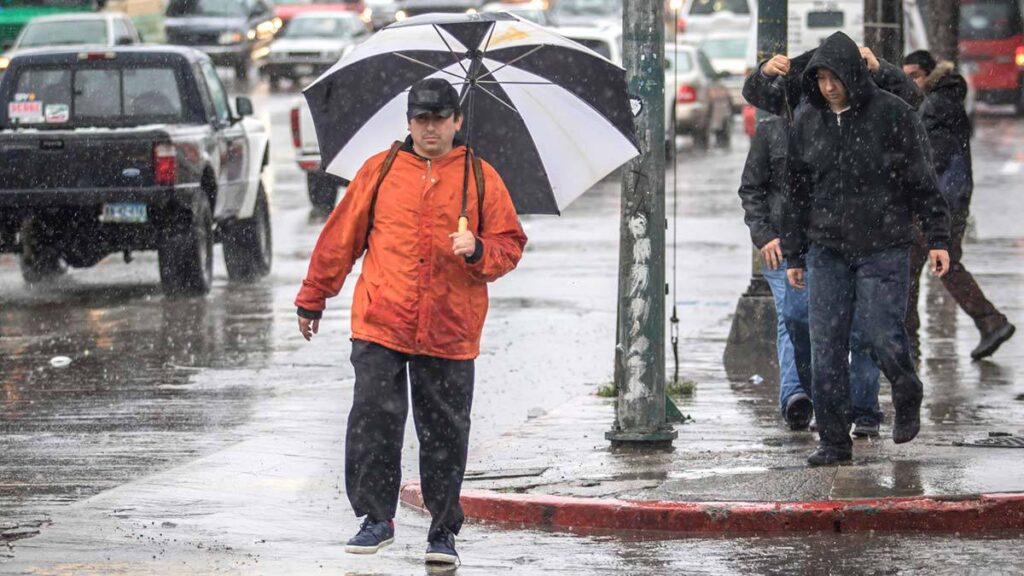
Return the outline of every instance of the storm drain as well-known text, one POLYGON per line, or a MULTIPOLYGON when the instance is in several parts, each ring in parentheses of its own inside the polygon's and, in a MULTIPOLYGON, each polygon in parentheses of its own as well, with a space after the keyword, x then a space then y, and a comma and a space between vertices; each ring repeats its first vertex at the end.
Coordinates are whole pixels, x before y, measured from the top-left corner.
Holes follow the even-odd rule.
POLYGON ((1008 436, 1001 436, 997 437, 990 437, 960 442, 955 443, 959 446, 972 447, 1007 448, 1024 448, 1024 437, 1008 436))

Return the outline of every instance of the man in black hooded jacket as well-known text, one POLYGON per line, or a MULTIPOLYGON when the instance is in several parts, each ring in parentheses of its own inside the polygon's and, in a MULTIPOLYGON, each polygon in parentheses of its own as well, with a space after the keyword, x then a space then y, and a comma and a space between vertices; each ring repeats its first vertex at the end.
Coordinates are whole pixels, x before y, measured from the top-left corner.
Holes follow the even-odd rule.
MULTIPOLYGON (((964 104, 967 93, 967 82, 955 69, 955 65, 948 61, 936 62, 929 52, 920 50, 907 55, 903 61, 903 69, 927 95, 919 111, 930 142, 940 189, 949 205, 951 214, 950 265, 949 273, 942 277, 943 284, 959 305, 973 320, 982 338, 971 354, 972 358, 980 359, 991 355, 1014 334, 1015 327, 986 297, 974 278, 961 262, 963 237, 966 230, 973 187, 972 161, 970 144, 971 128, 964 104)), ((911 254, 911 275, 910 296, 907 317, 907 330, 916 352, 920 322, 917 307, 921 271, 926 260, 927 250, 917 242, 911 254)))
POLYGON ((915 371, 905 327, 909 277, 909 248, 913 239, 913 218, 920 220, 929 246, 933 274, 943 275, 948 268, 949 213, 937 185, 923 126, 913 109, 897 97, 877 88, 855 42, 839 31, 825 40, 808 62, 803 75, 803 93, 810 105, 799 109, 792 128, 788 154, 789 184, 783 215, 782 249, 789 263, 788 277, 794 287, 804 287, 804 268, 809 266, 809 309, 812 350, 812 386, 820 445, 807 461, 814 466, 851 460, 849 373, 848 361, 850 332, 854 316, 883 373, 892 384, 895 415, 892 435, 896 443, 910 442, 919 432, 923 386, 915 371))

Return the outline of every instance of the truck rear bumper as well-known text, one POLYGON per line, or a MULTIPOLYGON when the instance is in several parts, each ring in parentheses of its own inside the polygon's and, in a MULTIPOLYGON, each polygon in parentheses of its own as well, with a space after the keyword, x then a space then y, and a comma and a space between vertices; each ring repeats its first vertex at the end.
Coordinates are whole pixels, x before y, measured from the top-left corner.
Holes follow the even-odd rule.
POLYGON ((122 202, 137 202, 160 208, 170 203, 188 204, 196 192, 200 190, 199 184, 172 187, 80 189, 55 188, 51 189, 20 189, 0 190, 0 209, 31 209, 99 206, 105 203, 122 202))

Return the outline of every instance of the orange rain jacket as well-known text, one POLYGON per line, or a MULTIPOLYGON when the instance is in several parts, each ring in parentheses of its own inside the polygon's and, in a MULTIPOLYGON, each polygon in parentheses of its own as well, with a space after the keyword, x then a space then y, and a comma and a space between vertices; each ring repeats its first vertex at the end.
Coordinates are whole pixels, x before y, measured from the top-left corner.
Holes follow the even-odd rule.
POLYGON ((478 196, 471 167, 467 200, 468 228, 477 238, 477 252, 469 259, 454 255, 449 234, 455 232, 461 208, 465 146, 458 146, 445 156, 430 161, 413 153, 408 138, 378 190, 372 229, 366 241, 372 191, 388 151, 371 157, 362 167, 325 224, 311 258, 307 274, 295 302, 301 316, 319 318, 327 299, 338 294, 355 261, 366 251, 352 304, 352 338, 379 344, 399 352, 461 360, 477 358, 482 327, 488 308, 487 285, 515 268, 527 242, 507 189, 497 172, 484 161, 483 224, 479 226, 478 196))

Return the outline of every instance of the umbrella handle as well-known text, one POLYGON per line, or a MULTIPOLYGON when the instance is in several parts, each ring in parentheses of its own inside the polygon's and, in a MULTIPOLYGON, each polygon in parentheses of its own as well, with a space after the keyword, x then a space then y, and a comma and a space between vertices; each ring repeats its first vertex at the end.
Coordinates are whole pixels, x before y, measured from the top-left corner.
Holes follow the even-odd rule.
POLYGON ((468 218, 465 216, 460 216, 458 222, 458 233, 466 232, 468 229, 468 218))

